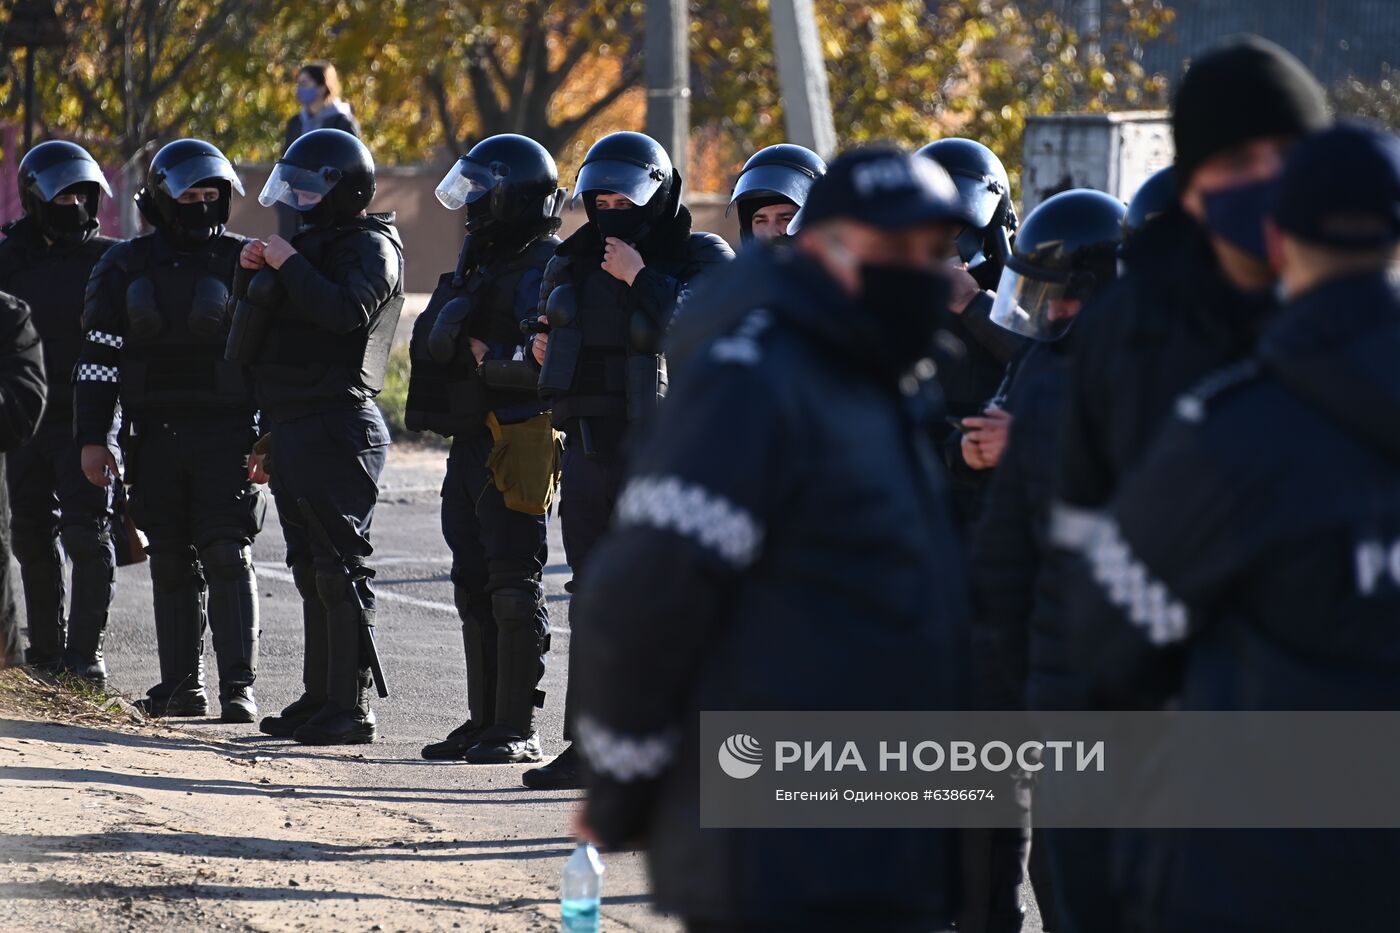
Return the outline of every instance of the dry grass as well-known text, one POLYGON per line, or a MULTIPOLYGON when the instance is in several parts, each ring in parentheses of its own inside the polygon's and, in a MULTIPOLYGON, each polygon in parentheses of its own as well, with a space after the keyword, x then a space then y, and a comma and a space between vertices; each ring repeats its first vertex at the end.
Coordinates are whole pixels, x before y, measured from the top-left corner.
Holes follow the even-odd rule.
POLYGON ((23 714, 57 722, 88 725, 129 724, 145 720, 125 699, 102 692, 81 679, 64 674, 55 676, 39 675, 22 668, 0 669, 0 714, 23 714))

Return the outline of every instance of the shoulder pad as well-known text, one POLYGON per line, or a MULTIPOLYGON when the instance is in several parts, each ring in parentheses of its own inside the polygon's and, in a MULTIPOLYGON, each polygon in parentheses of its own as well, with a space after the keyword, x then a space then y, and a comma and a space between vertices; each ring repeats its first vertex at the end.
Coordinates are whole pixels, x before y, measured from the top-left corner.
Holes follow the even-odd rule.
POLYGON ((700 262, 725 262, 733 259, 735 255, 732 249, 724 239, 717 234, 705 232, 690 233, 687 249, 690 259, 700 262))
POLYGON ((147 251, 141 243, 142 238, 114 242, 101 256, 94 268, 92 278, 97 278, 113 269, 129 271, 132 267, 142 265, 147 251))
POLYGON ((773 314, 766 308, 755 308, 747 313, 729 333, 719 337, 710 344, 707 354, 708 358, 716 363, 732 364, 744 366, 755 366, 762 361, 761 337, 771 328, 773 314))
POLYGON ((1246 359, 1218 370, 1206 376, 1191 389, 1177 398, 1174 408, 1177 419, 1188 422, 1200 422, 1204 420, 1209 410, 1235 391, 1254 382, 1260 375, 1263 369, 1255 359, 1246 359))

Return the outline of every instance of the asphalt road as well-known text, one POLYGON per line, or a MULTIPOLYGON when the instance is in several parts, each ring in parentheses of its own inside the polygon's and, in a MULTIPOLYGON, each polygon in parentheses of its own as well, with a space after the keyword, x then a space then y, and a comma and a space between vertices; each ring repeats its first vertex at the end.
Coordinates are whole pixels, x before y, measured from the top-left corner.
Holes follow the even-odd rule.
MULTIPOLYGON (((521 841, 566 837, 577 793, 529 791, 519 783, 519 766, 474 766, 423 762, 418 752, 423 744, 439 739, 465 718, 465 679, 459 623, 452 602, 449 553, 439 531, 439 490, 446 450, 395 447, 381 482, 381 494, 373 528, 375 584, 379 598, 378 641, 392 696, 375 704, 381 737, 377 744, 346 749, 311 749, 256 734, 253 727, 220 725, 210 720, 187 720, 214 737, 277 753, 332 757, 350 784, 382 790, 385 799, 432 796, 448 804, 461 803, 463 833, 471 829, 473 794, 490 794, 491 803, 513 803, 511 822, 521 841)), ((267 524, 254 549, 261 594, 261 668, 256 691, 263 714, 276 711, 300 694, 301 605, 283 560, 283 545, 274 510, 270 505, 267 524)), ((111 688, 136 698, 158 680, 154 630, 150 617, 149 579, 144 564, 119 571, 118 594, 105 647, 111 688)), ((561 750, 563 688, 569 633, 568 600, 562 587, 570 579, 556 521, 550 521, 550 557, 544 581, 553 634, 553 648, 543 686, 549 695, 537 725, 547 757, 561 750)), ((645 908, 645 875, 637 855, 609 856, 607 915, 616 928, 669 931, 677 926, 645 908)), ((557 896, 557 871, 563 864, 557 846, 540 854, 541 897, 557 896)), ((211 647, 206 646, 206 679, 212 707, 216 710, 217 676, 211 647)), ((1028 933, 1042 929, 1031 904, 1028 933)), ((501 832, 498 820, 491 820, 491 832, 501 832)))

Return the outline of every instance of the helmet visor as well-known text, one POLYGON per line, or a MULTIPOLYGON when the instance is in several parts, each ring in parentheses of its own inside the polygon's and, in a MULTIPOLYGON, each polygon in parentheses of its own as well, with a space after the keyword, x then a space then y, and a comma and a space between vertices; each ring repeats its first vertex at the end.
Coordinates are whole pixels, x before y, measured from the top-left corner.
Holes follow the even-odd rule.
POLYGON ((993 322, 1006 329, 1038 341, 1051 342, 1064 336, 1080 306, 1079 300, 1066 297, 1068 283, 1064 281, 1053 281, 1018 272, 1009 267, 1003 270, 990 318, 993 322))
POLYGON ((110 198, 112 193, 107 181, 96 163, 83 159, 65 159, 34 173, 32 185, 42 201, 49 202, 66 189, 76 184, 85 183, 94 183, 110 198))
POLYGON ((757 166, 739 176, 726 215, 731 212, 735 204, 745 197, 777 195, 786 198, 799 207, 804 203, 815 180, 811 175, 791 166, 775 164, 757 166))
POLYGON ((334 186, 339 179, 339 173, 333 169, 323 169, 319 171, 312 171, 278 161, 274 167, 258 199, 261 206, 270 207, 280 202, 302 212, 313 209, 334 186))
POLYGON ((482 198, 497 186, 506 172, 505 167, 500 165, 490 166, 484 165, 464 156, 448 171, 435 190, 436 198, 449 210, 457 210, 482 198))
POLYGON ((666 174, 658 167, 646 167, 630 162, 603 159, 585 164, 579 174, 574 197, 574 201, 589 193, 604 191, 623 195, 639 207, 647 204, 665 180, 666 174))
POLYGON ((159 173, 158 187, 172 199, 177 199, 189 189, 197 186, 200 181, 217 179, 229 182, 232 189, 240 195, 244 195, 244 190, 230 163, 226 160, 212 155, 197 155, 170 166, 159 173))

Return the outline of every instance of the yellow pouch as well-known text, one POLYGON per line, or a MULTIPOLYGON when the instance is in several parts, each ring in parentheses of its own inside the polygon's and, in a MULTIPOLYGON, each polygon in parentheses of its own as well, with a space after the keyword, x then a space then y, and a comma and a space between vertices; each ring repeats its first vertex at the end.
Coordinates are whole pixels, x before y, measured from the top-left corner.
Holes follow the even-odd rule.
POLYGON ((507 507, 525 514, 542 515, 547 513, 554 499, 560 476, 563 446, 561 433, 553 429, 548 412, 522 422, 502 425, 491 412, 485 421, 495 441, 487 465, 507 507))

